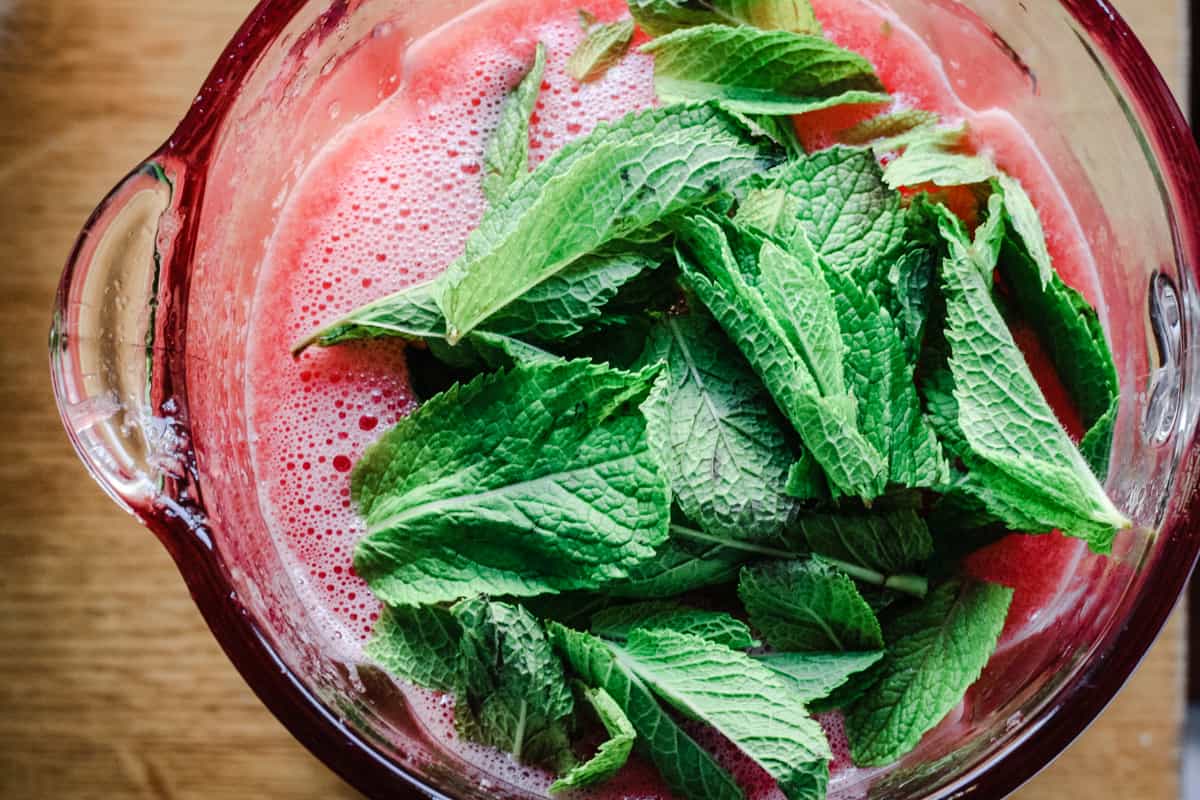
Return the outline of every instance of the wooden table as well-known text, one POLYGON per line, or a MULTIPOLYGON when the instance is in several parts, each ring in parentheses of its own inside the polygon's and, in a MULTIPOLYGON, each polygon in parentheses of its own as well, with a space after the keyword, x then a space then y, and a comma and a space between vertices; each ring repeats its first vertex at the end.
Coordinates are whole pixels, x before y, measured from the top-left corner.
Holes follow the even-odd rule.
MULTIPOLYGON (((251 5, 247 0, 0 0, 0 320, 0 414, 7 432, 0 440, 0 798, 16 800, 146 797, 161 800, 261 798, 332 800, 357 796, 296 743, 245 687, 204 626, 165 552, 148 533, 116 509, 84 475, 60 427, 48 388, 45 342, 52 293, 73 238, 96 200, 133 164, 154 148, 182 115, 216 55, 251 5)), ((1128 688, 1094 727, 1058 762, 1018 795, 1023 800, 1112 797, 1171 800, 1177 797, 1177 733, 1181 716, 1183 643, 1177 618, 1128 688)), ((1124 9, 1177 86, 1182 79, 1186 29, 1178 0, 1120 0, 1124 9)))

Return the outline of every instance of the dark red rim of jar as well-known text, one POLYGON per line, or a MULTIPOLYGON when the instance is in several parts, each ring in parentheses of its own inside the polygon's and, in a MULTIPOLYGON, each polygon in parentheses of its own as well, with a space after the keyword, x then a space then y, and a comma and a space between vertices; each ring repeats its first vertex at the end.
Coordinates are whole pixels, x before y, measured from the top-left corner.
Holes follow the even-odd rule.
MULTIPOLYGON (((1031 732, 995 760, 981 765, 941 791, 942 796, 1005 797, 1049 764, 1098 716, 1132 674, 1166 622, 1200 554, 1200 526, 1192 517, 1196 450, 1194 440, 1187 442, 1167 526, 1162 532, 1165 549, 1179 556, 1154 560, 1144 581, 1156 591, 1142 592, 1119 611, 1127 621, 1118 629, 1110 630, 1096 658, 1060 690, 1054 703, 1027 724, 1031 732)), ((300 742, 354 787, 373 798, 443 796, 383 757, 308 691, 277 657, 270 643, 244 609, 230 601, 229 581, 219 553, 178 519, 155 516, 144 519, 172 554, 205 620, 235 666, 260 699, 300 742)), ((1187 122, 1157 68, 1123 19, 1105 0, 1059 0, 1090 36, 1090 46, 1123 86, 1144 125, 1174 208, 1174 243, 1194 287, 1200 280, 1200 249, 1200 226, 1187 223, 1200 220, 1200 157, 1187 122)), ((233 38, 200 91, 189 113, 158 155, 203 165, 213 146, 215 132, 234 101, 235 91, 279 32, 308 0, 262 0, 233 38)), ((193 241, 178 241, 165 277, 179 290, 176 299, 186 299, 186 264, 192 256, 193 241)), ((332 0, 320 23, 326 31, 356 6, 360 0, 332 0)), ((182 311, 164 334, 182 339, 186 320, 182 311)), ((186 387, 177 373, 172 393, 186 401, 186 387)), ((188 200, 199 202, 204 187, 191 183, 188 200)))

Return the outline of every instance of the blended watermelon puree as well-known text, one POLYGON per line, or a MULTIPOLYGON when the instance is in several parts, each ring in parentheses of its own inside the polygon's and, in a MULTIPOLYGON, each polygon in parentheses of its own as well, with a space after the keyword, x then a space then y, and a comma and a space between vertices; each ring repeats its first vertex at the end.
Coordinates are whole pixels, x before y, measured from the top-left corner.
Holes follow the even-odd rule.
MULTIPOLYGON (((350 123, 310 163, 280 216, 257 287, 248 346, 245 397, 262 514, 300 592, 329 632, 327 646, 354 660, 379 616, 379 604, 352 569, 352 553, 364 530, 350 499, 350 470, 365 448, 416 406, 401 342, 360 342, 291 356, 292 343, 368 301, 437 275, 459 255, 486 207, 481 187, 483 152, 507 94, 525 72, 539 40, 547 47, 547 68, 528 141, 533 165, 599 123, 654 104, 653 59, 635 48, 600 80, 582 85, 565 73, 566 60, 584 36, 577 12, 582 6, 605 22, 628 15, 625 0, 496 0, 475 10, 410 45, 398 90, 372 113, 350 123)), ((1041 214, 1054 263, 1064 278, 1097 304, 1095 266, 1079 222, 1056 178, 1026 132, 1004 109, 966 106, 963 72, 950 79, 940 61, 900 18, 866 0, 813 0, 828 37, 870 59, 899 107, 928 109, 969 126, 972 145, 1025 185, 1041 214)), ((1085 545, 1054 535, 1040 537, 1014 536, 971 557, 968 567, 979 577, 1011 586, 1016 592, 1001 651, 1052 624, 1053 607, 1085 545)), ((499 779, 542 791, 553 776, 517 765, 510 757, 458 740, 450 716, 452 706, 436 694, 412 689, 409 697, 435 737, 499 779)), ((819 112, 797 122, 808 147, 829 143, 833 134, 882 110, 872 106, 819 112)), ((604 797, 665 797, 660 777, 635 757, 617 779, 597 790, 604 797)), ((706 732, 694 731, 747 786, 751 797, 777 796, 767 774, 706 732)), ((1033 336, 1016 333, 1068 430, 1078 437, 1079 425, 1033 336)), ((849 766, 839 721, 832 716, 824 721, 836 750, 835 771, 849 766)), ((371 65, 350 62, 341 69, 362 71, 366 81, 371 65)))

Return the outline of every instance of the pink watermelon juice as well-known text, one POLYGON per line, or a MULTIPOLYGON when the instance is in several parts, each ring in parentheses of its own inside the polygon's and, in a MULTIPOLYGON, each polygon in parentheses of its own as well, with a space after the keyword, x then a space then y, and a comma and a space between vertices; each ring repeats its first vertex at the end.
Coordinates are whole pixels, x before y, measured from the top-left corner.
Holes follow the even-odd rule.
MULTIPOLYGON (((416 406, 400 342, 362 342, 290 356, 291 343, 368 301, 435 276, 457 257, 486 207, 481 188, 482 154, 506 95, 524 73, 538 40, 547 46, 548 66, 529 134, 533 165, 599 123, 654 104, 652 57, 633 50, 600 80, 581 85, 566 74, 565 62, 584 35, 577 13, 581 5, 605 22, 628 14, 624 0, 500 0, 486 4, 410 46, 400 88, 374 112, 347 125, 309 165, 279 219, 256 292, 247 364, 246 399, 262 512, 303 596, 328 627, 330 646, 345 648, 351 658, 369 636, 380 606, 352 569, 353 549, 363 530, 350 498, 350 469, 366 447, 416 406)), ((813 0, 828 37, 868 58, 899 105, 936 111, 948 121, 966 120, 974 148, 988 153, 1028 189, 1044 221, 1051 254, 1063 278, 1095 300, 1095 267, 1079 221, 1054 175, 1023 128, 1002 108, 968 106, 961 98, 972 77, 958 72, 952 81, 942 63, 899 18, 865 0, 813 0)), ((1050 609, 1085 546, 1056 536, 1014 536, 973 556, 968 566, 979 577, 1014 587, 1016 594, 1001 650, 1044 629, 1053 621, 1050 609)), ((429 693, 414 690, 410 698, 423 710, 432 735, 503 779, 541 789, 552 778, 456 738, 447 703, 429 693)), ((810 148, 830 142, 832 134, 880 111, 877 106, 824 111, 796 121, 802 138, 810 148)), ((636 761, 604 789, 605 796, 653 796, 665 792, 655 772, 636 761)), ((1078 435, 1078 422, 1032 336, 1017 335, 1069 430, 1078 435)), ((723 759, 758 797, 770 794, 771 781, 725 746, 723 759)), ((838 721, 826 722, 837 753, 834 771, 848 764, 838 721)), ((342 69, 361 69, 366 81, 371 65, 350 63, 342 69)))

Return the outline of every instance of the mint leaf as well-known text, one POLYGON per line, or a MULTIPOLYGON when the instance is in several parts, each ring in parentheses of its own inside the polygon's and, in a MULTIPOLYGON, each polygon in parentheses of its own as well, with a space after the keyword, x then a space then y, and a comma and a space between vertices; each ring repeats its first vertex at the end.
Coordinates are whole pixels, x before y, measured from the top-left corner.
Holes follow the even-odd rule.
POLYGON ((817 561, 790 561, 763 564, 742 569, 738 592, 754 628, 761 631, 768 644, 780 650, 814 651, 876 651, 883 647, 882 633, 874 614, 849 577, 828 565, 817 561))
POLYGON ((936 125, 939 119, 938 113, 920 109, 907 109, 887 112, 863 121, 836 134, 838 141, 847 145, 865 145, 881 139, 888 139, 936 125))
POLYGON ((666 598, 714 585, 733 582, 737 577, 739 569, 751 556, 718 543, 691 540, 675 535, 683 527, 679 524, 672 524, 673 535, 650 559, 632 567, 627 578, 604 587, 606 593, 615 597, 638 598, 666 598))
POLYGON ((710 316, 696 311, 687 316, 668 316, 653 328, 641 362, 663 365, 659 380, 642 408, 647 418, 647 435, 660 460, 680 509, 709 533, 755 539, 777 538, 796 503, 784 493, 789 468, 794 459, 784 422, 757 377, 710 316))
MULTIPOLYGON (((884 184, 880 167, 868 150, 834 147, 791 162, 775 171, 770 187, 785 191, 794 201, 792 208, 800 228, 822 258, 837 269, 853 271, 875 263, 887 255, 902 241, 906 228, 899 195, 884 184)), ((785 227, 777 234, 789 245, 796 239, 785 227)))
POLYGON ((484 155, 483 189, 488 202, 496 203, 516 181, 525 175, 528 169, 528 133, 530 119, 540 92, 545 66, 545 46, 539 42, 535 52, 535 60, 529 71, 506 101, 498 127, 489 140, 484 155))
POLYGON ((735 228, 730 228, 731 240, 718 222, 704 217, 691 217, 681 223, 681 247, 676 251, 685 283, 710 310, 764 382, 769 392, 838 491, 870 499, 882 493, 885 476, 883 461, 858 430, 855 400, 846 391, 842 361, 843 350, 834 303, 819 265, 790 255, 768 240, 761 243, 735 228), (806 303, 795 303, 795 297, 806 297, 806 303))
MULTIPOLYGON (((487 321, 487 332, 498 336, 527 338, 534 341, 551 342, 576 336, 598 321, 607 303, 615 299, 620 290, 642 275, 658 268, 661 262, 654 254, 621 242, 598 253, 582 256, 562 271, 526 292, 487 321)), ((296 353, 312 345, 326 347, 361 339, 392 337, 413 341, 445 342, 446 323, 438 304, 442 286, 437 280, 411 286, 367 304, 311 335, 294 347, 296 353)), ((480 360, 478 352, 456 355, 446 345, 438 352, 442 360, 460 366, 474 365, 480 360)))
POLYGON ((623 663, 619 662, 607 643, 589 634, 577 632, 555 623, 548 624, 551 641, 572 669, 590 686, 604 689, 624 712, 644 744, 651 758, 672 791, 689 800, 744 800, 744 795, 731 776, 721 767, 665 713, 643 681, 623 663))
POLYGON ((554 793, 586 788, 605 782, 616 774, 625 764, 632 750, 637 734, 632 724, 616 702, 605 690, 585 688, 583 693, 609 736, 599 747, 591 759, 575 767, 552 784, 549 790, 554 793))
POLYGON ((978 678, 994 650, 1004 625, 1013 590, 1001 586, 972 582, 952 581, 938 588, 919 606, 903 614, 887 627, 888 651, 878 683, 846 712, 846 727, 855 764, 863 767, 880 766, 893 762, 915 748, 922 736, 944 718, 962 699, 968 687, 978 678))
POLYGON ((774 165, 776 159, 771 142, 751 140, 742 122, 712 105, 683 105, 634 113, 615 123, 599 125, 593 132, 568 144, 518 183, 485 214, 479 226, 468 238, 464 254, 445 272, 440 303, 448 323, 447 338, 453 344, 513 301, 590 252, 674 214, 710 200, 748 176, 774 165))
POLYGON ((1009 225, 1037 269, 1037 287, 1045 291, 1057 275, 1052 264, 1046 243, 1045 234, 1038 213, 1026 191, 1018 180, 1004 173, 998 173, 996 177, 997 192, 1003 199, 1004 208, 1009 225))
POLYGON ((888 164, 884 171, 884 181, 893 189, 916 186, 928 183, 943 187, 978 184, 990 181, 997 173, 996 167, 989 159, 947 151, 939 147, 925 144, 915 144, 908 147, 901 156, 888 164))
POLYGON ((815 554, 879 573, 884 576, 897 576, 917 569, 933 555, 932 537, 924 520, 914 510, 900 510, 883 513, 862 513, 812 514, 796 518, 795 527, 815 554))
POLYGON ((805 151, 792 118, 786 116, 754 115, 749 118, 753 124, 763 131, 765 135, 782 147, 789 157, 794 158, 802 157, 805 151))
POLYGON ((481 593, 525 595, 594 587, 627 577, 637 564, 652 558, 666 539, 669 520, 669 491, 645 440, 645 420, 636 408, 653 384, 653 372, 627 373, 582 361, 563 361, 524 366, 480 378, 435 397, 397 425, 365 453, 353 472, 352 490, 368 529, 355 553, 356 571, 388 605, 428 604, 481 593))
POLYGON ((452 610, 462 629, 461 653, 465 686, 459 697, 460 710, 464 705, 471 714, 458 716, 458 725, 468 739, 502 749, 524 763, 557 765, 570 756, 567 722, 574 708, 573 698, 565 678, 561 661, 552 649, 540 622, 527 611, 519 606, 476 598, 459 603, 452 610))
POLYGON ((459 657, 462 632, 458 620, 446 609, 436 606, 417 606, 413 607, 385 609, 375 627, 371 639, 366 648, 366 654, 395 676, 418 686, 444 692, 458 692, 463 682, 463 670, 459 657))
POLYGON ((905 358, 908 364, 916 364, 925 337, 927 324, 932 306, 940 259, 937 249, 921 242, 907 241, 896 251, 884 277, 887 287, 885 303, 895 323, 905 346, 905 358))
POLYGON ((1080 444, 1080 450, 1095 475, 1103 482, 1108 475, 1115 425, 1120 406, 1119 397, 1114 399, 1109 409, 1092 427, 1084 437, 1080 444))
POLYGON ((1090 430, 1107 414, 1120 393, 1119 378, 1107 340, 1097 314, 1078 291, 1064 283, 1050 263, 1041 229, 1028 198, 1015 181, 1008 180, 1004 190, 1006 216, 1014 235, 1005 236, 1000 254, 1000 272, 1009 291, 1013 306, 1033 328, 1079 412, 1083 425, 1090 430), (1017 220, 1024 214, 1033 213, 1032 219, 1017 220), (1020 212, 1026 205, 1030 211, 1020 212))
POLYGON ((579 82, 593 81, 601 77, 625 55, 631 43, 635 28, 633 20, 623 20, 617 22, 600 24, 590 29, 583 40, 569 58, 566 64, 566 70, 569 75, 579 82))
POLYGON ((591 630, 595 635, 611 640, 624 641, 635 631, 644 629, 651 630, 664 629, 698 636, 714 643, 737 649, 746 649, 755 645, 748 626, 724 612, 699 610, 675 603, 652 601, 609 608, 595 614, 592 619, 591 630))
POLYGON ((989 287, 962 238, 956 236, 944 268, 947 314, 946 338, 951 348, 950 369, 954 380, 958 427, 969 450, 964 459, 974 479, 986 489, 980 496, 989 511, 1014 524, 1013 529, 1037 530, 1056 527, 1068 535, 1086 539, 1095 552, 1109 553, 1116 532, 1129 526, 1129 521, 1116 509, 1049 406, 995 304, 989 287))
POLYGON ((311 346, 328 347, 355 340, 386 337, 395 337, 410 341, 422 341, 429 338, 441 338, 445 331, 445 323, 438 304, 438 285, 436 280, 413 285, 356 309, 348 315, 315 332, 293 346, 292 354, 296 355, 311 346))
POLYGON ((911 148, 930 148, 938 150, 951 150, 962 146, 967 136, 967 124, 964 122, 957 125, 948 126, 942 125, 928 125, 916 127, 906 132, 900 132, 871 142, 870 146, 877 157, 911 148))
POLYGON ((630 0, 629 6, 634 18, 642 29, 652 36, 659 36, 680 28, 709 24, 746 25, 768 30, 781 30, 805 34, 820 34, 821 27, 808 0, 630 0))
POLYGON ((746 655, 697 636, 665 630, 635 630, 626 645, 615 648, 619 661, 653 689, 656 694, 687 716, 713 726, 776 779, 785 796, 793 800, 823 800, 829 775, 830 747, 819 724, 808 715, 797 693, 776 673, 746 655))
POLYGON ((659 98, 666 102, 718 100, 725 108, 747 114, 793 115, 844 104, 887 102, 888 98, 871 64, 859 55, 838 46, 823 37, 715 24, 677 30, 655 39, 640 49, 655 56, 655 88, 659 98))
POLYGON ((846 346, 845 364, 848 381, 858 402, 858 422, 865 438, 888 462, 889 483, 905 487, 937 488, 948 480, 949 468, 934 430, 923 414, 914 379, 914 364, 909 361, 908 349, 888 311, 882 308, 877 297, 858 284, 858 277, 830 268, 825 274, 836 304, 842 339, 846 346))
POLYGON ((874 652, 816 653, 776 652, 754 657, 757 661, 785 678, 800 701, 806 704, 825 699, 854 676, 878 663, 884 656, 883 650, 874 652))

